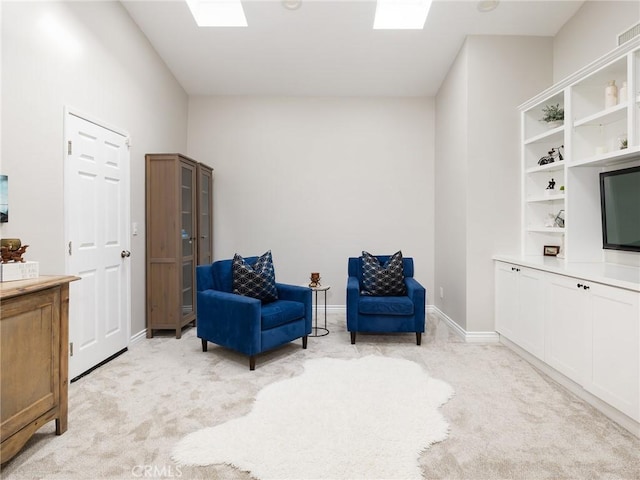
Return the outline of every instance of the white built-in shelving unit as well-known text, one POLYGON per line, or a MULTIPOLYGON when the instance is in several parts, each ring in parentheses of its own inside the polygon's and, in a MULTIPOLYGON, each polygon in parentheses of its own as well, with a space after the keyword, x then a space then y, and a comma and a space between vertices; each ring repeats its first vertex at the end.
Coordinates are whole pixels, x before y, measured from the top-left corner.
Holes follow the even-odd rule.
POLYGON ((624 256, 613 256, 603 249, 602 237, 599 172, 640 165, 640 37, 636 37, 575 74, 550 88, 521 106, 521 157, 522 223, 521 255, 495 255, 495 325, 501 340, 573 392, 640 437, 640 257, 640 253, 624 252, 624 256), (561 105, 565 112, 563 125, 550 127, 541 121, 545 105, 561 105), (605 100, 605 88, 613 79, 619 87, 627 83, 627 99, 607 106, 605 100), (539 166, 540 158, 564 145, 563 160, 539 166), (561 246, 561 257, 543 256, 544 246, 561 246), (564 214, 564 227, 548 222, 562 210, 564 214), (552 192, 547 188, 552 178, 556 184, 552 192), (620 138, 627 138, 626 148, 621 148, 620 138))
POLYGON ((522 228, 522 256, 542 256, 545 245, 561 246, 561 257, 568 262, 604 262, 600 213, 599 172, 640 164, 640 38, 636 38, 538 95, 521 106, 522 228), (627 100, 605 108, 605 88, 612 79, 619 88, 626 82, 627 100), (565 118, 563 125, 550 127, 542 121, 544 107, 557 104, 564 108, 565 118), (540 166, 538 161, 552 149, 562 148, 563 160, 540 166), (553 220, 562 209, 564 216, 564 227, 558 226, 553 220), (546 188, 553 178, 556 187, 551 191, 546 188), (627 141, 627 148, 621 148, 620 141, 624 137, 627 141))

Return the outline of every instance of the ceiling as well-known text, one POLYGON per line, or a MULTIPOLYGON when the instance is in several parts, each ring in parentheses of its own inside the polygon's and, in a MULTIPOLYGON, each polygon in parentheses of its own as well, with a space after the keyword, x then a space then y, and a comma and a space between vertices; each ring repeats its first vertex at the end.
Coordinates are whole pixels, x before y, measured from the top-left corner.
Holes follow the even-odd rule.
POLYGON ((483 13, 478 11, 478 1, 435 0, 423 30, 372 30, 376 5, 374 0, 304 0, 297 10, 286 10, 279 0, 242 0, 249 27, 241 28, 198 28, 184 0, 136 1, 122 0, 124 6, 189 95, 348 96, 434 96, 467 35, 521 35, 554 36, 564 24, 582 5, 582 1, 538 0, 534 1, 502 0, 494 11, 483 13))

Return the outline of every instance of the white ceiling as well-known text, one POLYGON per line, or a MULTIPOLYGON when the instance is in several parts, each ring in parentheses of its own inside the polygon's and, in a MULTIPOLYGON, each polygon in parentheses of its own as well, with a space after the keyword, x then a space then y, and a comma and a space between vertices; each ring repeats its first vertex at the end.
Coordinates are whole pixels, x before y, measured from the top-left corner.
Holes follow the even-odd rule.
POLYGON ((554 36, 564 24, 582 5, 582 1, 538 0, 534 1, 502 0, 494 11, 482 14, 477 8, 478 1, 435 0, 423 30, 372 30, 375 0, 303 0, 300 8, 292 11, 284 8, 279 0, 242 0, 249 27, 242 28, 201 28, 197 26, 184 0, 121 1, 123 4, 189 95, 372 96, 431 96, 436 94, 466 36, 478 34, 554 36))

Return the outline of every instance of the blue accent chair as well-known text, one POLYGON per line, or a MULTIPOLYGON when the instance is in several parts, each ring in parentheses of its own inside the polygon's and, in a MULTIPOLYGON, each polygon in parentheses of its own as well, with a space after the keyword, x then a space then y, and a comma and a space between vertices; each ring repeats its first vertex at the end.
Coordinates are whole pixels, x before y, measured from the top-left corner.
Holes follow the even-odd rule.
MULTIPOLYGON (((311 289, 305 287, 276 283, 278 294, 278 300, 264 304, 257 299, 232 293, 232 259, 214 261, 212 265, 201 265, 196 267, 197 297, 197 336, 201 339, 203 352, 207 352, 207 341, 248 355, 250 370, 255 370, 255 356, 302 337, 302 348, 307 349, 307 339, 312 329, 312 300, 311 289)), ((247 262, 254 263, 258 257, 247 257, 247 262)))
MULTIPOLYGON (((409 332, 415 332, 417 345, 421 345, 422 334, 425 330, 425 314, 426 290, 418 281, 413 278, 414 272, 413 258, 409 257, 403 258, 403 269, 407 291, 407 296, 377 296, 361 295, 362 276, 361 257, 349 257, 348 262, 347 303, 347 328, 351 336, 351 344, 355 344, 357 332, 378 332, 382 333, 409 332)), ((383 265, 390 257, 386 255, 376 256, 383 265)))

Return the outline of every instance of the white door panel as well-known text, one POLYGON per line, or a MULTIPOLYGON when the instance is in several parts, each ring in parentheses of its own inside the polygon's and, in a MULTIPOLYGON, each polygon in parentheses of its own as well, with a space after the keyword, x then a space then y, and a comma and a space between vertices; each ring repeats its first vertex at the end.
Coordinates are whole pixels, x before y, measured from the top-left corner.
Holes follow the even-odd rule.
POLYGON ((71 283, 70 320, 70 341, 73 345, 73 352, 69 362, 70 378, 74 378, 126 347, 129 339, 130 299, 129 260, 120 253, 129 250, 128 226, 129 222, 129 154, 125 136, 68 112, 65 118, 65 135, 68 146, 65 169, 65 217, 69 250, 67 254, 67 273, 79 276, 82 280, 71 283))
POLYGON ((70 292, 73 296, 73 302, 70 302, 70 317, 72 320, 70 323, 70 331, 73 331, 74 343, 76 351, 81 351, 96 343, 97 339, 97 329, 98 311, 96 303, 98 296, 96 289, 96 271, 81 271, 75 274, 81 278, 81 282, 74 282, 70 292), (84 319, 80 323, 78 319, 84 319))

